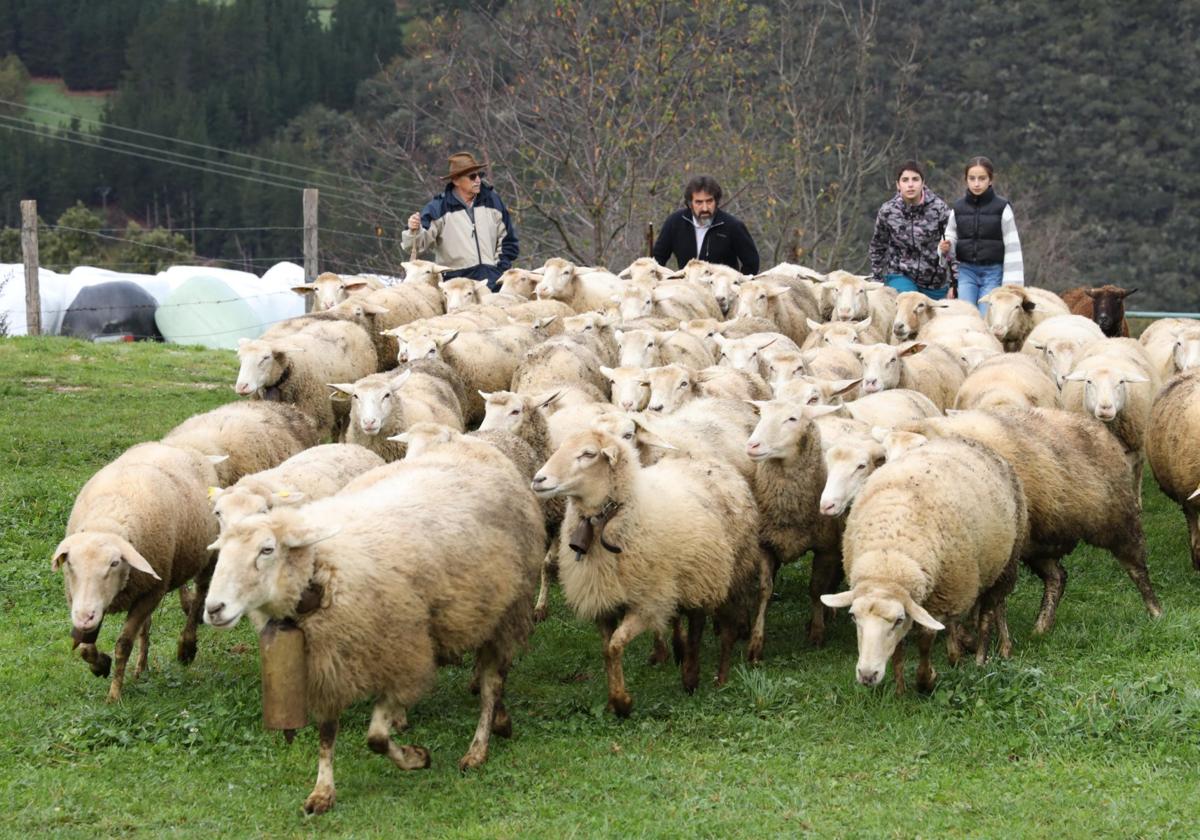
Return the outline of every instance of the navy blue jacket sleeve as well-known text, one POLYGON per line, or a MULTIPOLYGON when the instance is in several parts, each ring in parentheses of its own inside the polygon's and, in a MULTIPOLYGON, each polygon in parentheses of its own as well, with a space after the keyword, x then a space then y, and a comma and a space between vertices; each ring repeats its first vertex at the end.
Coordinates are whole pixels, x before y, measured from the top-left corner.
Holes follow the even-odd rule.
POLYGON ((518 235, 512 218, 506 206, 497 194, 495 197, 500 206, 502 213, 502 221, 505 227, 506 233, 501 243, 500 256, 497 266, 503 271, 511 267, 519 255, 519 246, 518 235))

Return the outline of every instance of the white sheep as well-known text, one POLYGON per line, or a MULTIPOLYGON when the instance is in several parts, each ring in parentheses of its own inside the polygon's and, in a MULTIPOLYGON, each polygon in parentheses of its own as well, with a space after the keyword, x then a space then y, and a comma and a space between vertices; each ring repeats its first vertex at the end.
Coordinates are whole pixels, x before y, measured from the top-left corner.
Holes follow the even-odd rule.
POLYGON ((776 331, 786 336, 798 345, 805 341, 810 331, 809 322, 819 317, 819 307, 816 299, 805 282, 781 277, 764 276, 742 283, 738 289, 736 313, 738 317, 753 317, 764 318, 776 324, 776 331))
POLYGON ((395 373, 372 374, 352 383, 329 383, 330 390, 349 398, 351 403, 350 418, 345 441, 369 449, 387 461, 396 460, 404 456, 404 445, 389 441, 390 437, 399 434, 416 423, 429 422, 437 423, 462 431, 465 427, 462 407, 454 390, 445 380, 413 369, 395 373))
POLYGON ((384 283, 376 277, 362 276, 342 276, 328 271, 317 276, 313 284, 305 284, 292 287, 292 291, 306 297, 310 295, 313 297, 313 311, 318 312, 331 309, 354 295, 364 294, 370 291, 384 288, 384 283))
POLYGON ((821 323, 813 320, 808 323, 810 331, 802 346, 803 351, 828 346, 848 347, 858 344, 870 344, 879 343, 882 339, 869 318, 859 322, 831 322, 821 323))
POLYGON ((1156 320, 1148 326, 1139 338, 1160 377, 1164 381, 1178 372, 1200 367, 1200 320, 1185 318, 1164 318, 1156 320))
POLYGON ((773 352, 799 352, 799 348, 789 337, 777 332, 752 334, 738 339, 729 338, 718 334, 714 339, 719 349, 717 361, 718 366, 728 366, 764 377, 768 374, 767 360, 763 351, 770 347, 773 352))
POLYGON ((1162 613, 1150 581, 1146 563, 1147 554, 1137 493, 1129 483, 1121 445, 1094 419, 1062 410, 1001 408, 985 412, 973 411, 902 425, 902 429, 928 437, 957 436, 973 439, 991 448, 1013 466, 1024 485, 1031 535, 1021 558, 1044 582, 1042 605, 1033 631, 1040 634, 1051 630, 1068 575, 1060 562, 1080 541, 1110 551, 1135 584, 1151 617, 1162 613))
POLYGON ((675 321, 692 319, 717 317, 721 312, 712 294, 705 287, 679 283, 663 284, 652 286, 627 284, 613 295, 612 302, 617 303, 619 316, 626 322, 649 317, 664 317, 675 321))
POLYGON ((988 410, 998 407, 1058 408, 1060 403, 1059 390, 1046 365, 1038 357, 1016 353, 1007 353, 984 360, 976 366, 960 385, 953 406, 959 410, 976 409, 988 410))
POLYGON ((606 271, 586 270, 562 258, 550 258, 546 262, 541 270, 541 280, 536 284, 535 293, 539 299, 553 299, 563 301, 578 313, 601 309, 623 288, 623 283, 614 275, 606 271))
MULTIPOLYGON (((847 517, 843 547, 848 590, 821 598, 829 608, 848 607, 856 625, 859 653, 856 673, 858 682, 872 687, 881 681, 891 658, 898 693, 904 692, 903 641, 915 622, 918 626, 919 663, 916 682, 920 691, 931 691, 937 677, 929 657, 935 634, 969 613, 978 601, 979 619, 977 663, 986 661, 993 625, 998 632, 1000 655, 1007 658, 1011 651, 1005 608, 1017 576, 1016 564, 1028 532, 1027 508, 1021 482, 1010 465, 992 450, 971 440, 933 440, 878 468, 867 481, 847 517)), ((956 665, 961 653, 954 625, 946 635, 950 665, 956 665)))
POLYGON ((236 483, 244 476, 274 467, 301 451, 317 444, 319 437, 314 420, 295 406, 284 403, 254 402, 235 402, 195 415, 176 426, 163 437, 162 442, 172 446, 188 447, 208 456, 228 456, 216 463, 218 484, 223 487, 236 483))
POLYGON ((863 363, 862 390, 864 394, 897 388, 912 389, 924 394, 942 410, 953 406, 955 397, 965 378, 963 371, 957 360, 949 351, 937 344, 926 345, 920 342, 902 345, 854 345, 852 349, 863 363))
POLYGON ((1084 347, 1104 338, 1104 334, 1092 319, 1072 314, 1054 316, 1046 319, 1032 329, 1022 345, 1021 352, 1045 360, 1060 389, 1064 378, 1072 369, 1078 355, 1084 347))
POLYGON ((897 309, 897 292, 881 283, 869 281, 867 277, 849 274, 845 272, 838 272, 833 274, 822 284, 831 288, 833 293, 833 301, 830 319, 840 321, 860 321, 870 317, 873 324, 889 324, 894 322, 897 309))
POLYGON ((920 292, 901 292, 896 299, 896 312, 890 324, 889 340, 896 343, 917 339, 920 332, 928 323, 939 318, 960 317, 972 318, 983 322, 976 307, 961 300, 952 300, 934 301, 920 292))
POLYGON ((714 354, 709 351, 702 340, 686 332, 675 330, 664 332, 640 329, 630 330, 615 330, 614 337, 620 349, 618 360, 619 366, 648 368, 671 364, 677 364, 696 369, 707 368, 716 362, 714 354))
POLYGON ((1146 437, 1146 454, 1152 471, 1163 493, 1180 505, 1187 522, 1193 569, 1200 571, 1200 498, 1196 492, 1200 482, 1200 455, 1195 444, 1200 437, 1200 368, 1174 375, 1164 386, 1153 402, 1146 437))
POLYGON ((237 352, 240 364, 234 390, 240 395, 293 404, 315 420, 321 437, 339 435, 348 416, 348 407, 336 413, 328 397, 326 383, 334 381, 353 381, 377 371, 377 358, 373 343, 362 327, 346 321, 314 322, 294 335, 272 340, 239 340, 237 352))
POLYGON ((584 345, 572 340, 570 336, 564 335, 549 339, 533 347, 526 352, 512 375, 511 383, 491 390, 511 390, 523 394, 536 395, 549 394, 567 387, 586 390, 597 400, 603 400, 608 392, 608 384, 600 369, 603 364, 595 352, 584 345))
POLYGON ((390 739, 393 721, 406 719, 407 709, 432 690, 438 666, 473 651, 482 712, 470 747, 458 764, 461 770, 480 766, 486 759, 491 732, 508 735, 512 724, 502 702, 507 668, 530 634, 532 595, 545 540, 541 512, 515 467, 507 459, 476 461, 462 454, 401 461, 383 467, 393 474, 366 492, 344 493, 300 507, 280 508, 242 520, 217 541, 218 561, 205 604, 205 620, 216 628, 230 628, 249 611, 274 619, 292 619, 304 631, 308 710, 318 727, 319 753, 317 783, 303 806, 308 813, 326 812, 334 803, 333 751, 341 714, 353 701, 375 697, 367 746, 403 769, 422 769, 431 763, 428 749, 397 745, 390 739))
POLYGON ((607 670, 610 708, 622 718, 630 713, 633 701, 626 688, 622 664, 623 649, 646 629, 664 634, 678 613, 688 616, 689 626, 683 649, 682 675, 685 690, 692 693, 699 683, 699 648, 705 618, 711 615, 718 622, 721 645, 717 682, 722 685, 727 677, 731 649, 738 636, 750 631, 749 658, 761 658, 763 638, 764 581, 769 585, 765 559, 758 545, 756 507, 744 480, 719 461, 672 459, 642 469, 632 448, 604 432, 588 431, 570 437, 535 476, 532 487, 541 496, 562 495, 569 500, 559 544, 559 574, 565 599, 580 618, 598 623, 607 670))
POLYGON ((989 304, 985 319, 994 336, 1002 342, 1006 351, 1013 352, 1020 350, 1028 335, 1037 324, 1046 319, 1058 315, 1070 314, 1070 310, 1060 297, 1049 290, 1024 286, 1009 285, 999 287, 980 298, 980 302, 989 304))
POLYGON ((151 614, 165 595, 195 578, 198 595, 192 599, 177 651, 180 662, 191 662, 196 652, 196 630, 211 568, 208 544, 217 533, 217 525, 209 511, 206 489, 218 480, 211 458, 189 449, 155 443, 136 445, 94 474, 78 493, 66 527, 66 536, 53 551, 52 570, 63 570, 66 595, 71 616, 73 641, 96 676, 108 677, 113 660, 97 650, 96 641, 104 617, 110 613, 128 613, 114 647, 116 667, 107 697, 111 703, 121 698, 126 666, 136 638, 141 642, 134 678, 146 670, 151 614))
POLYGON ((764 399, 770 396, 770 389, 758 375, 734 368, 714 366, 697 371, 678 365, 666 365, 644 371, 649 390, 648 410, 659 413, 672 413, 691 401, 703 397, 734 400, 764 399))
POLYGON ((352 443, 320 445, 300 452, 275 467, 245 476, 227 488, 210 487, 209 494, 212 507, 222 533, 234 523, 254 514, 265 513, 277 505, 291 505, 311 502, 334 494, 359 475, 384 464, 384 460, 376 453, 352 443))

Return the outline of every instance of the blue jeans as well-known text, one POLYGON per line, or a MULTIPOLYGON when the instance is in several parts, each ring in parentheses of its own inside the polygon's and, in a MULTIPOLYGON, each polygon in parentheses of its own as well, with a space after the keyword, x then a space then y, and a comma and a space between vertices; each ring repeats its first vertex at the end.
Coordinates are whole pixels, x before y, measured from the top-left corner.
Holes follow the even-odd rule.
POLYGON ((958 266, 958 296, 960 300, 977 306, 982 316, 986 316, 988 308, 988 303, 979 303, 979 299, 1000 286, 1002 282, 1003 268, 1002 264, 983 265, 960 262, 958 266))
POLYGON ((927 289, 921 288, 908 276, 900 274, 889 274, 884 276, 884 283, 898 292, 918 291, 933 300, 941 300, 945 298, 948 292, 948 288, 934 289, 927 289))

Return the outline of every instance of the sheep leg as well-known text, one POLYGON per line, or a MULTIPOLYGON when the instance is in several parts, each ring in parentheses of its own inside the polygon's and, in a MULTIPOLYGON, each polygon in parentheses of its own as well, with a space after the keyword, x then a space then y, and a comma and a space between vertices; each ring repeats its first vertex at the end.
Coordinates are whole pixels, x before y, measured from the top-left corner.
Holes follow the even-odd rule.
POLYGON ((1186 503, 1182 506, 1188 526, 1190 547, 1193 569, 1200 572, 1200 509, 1192 505, 1195 503, 1186 503))
POLYGON ((535 623, 540 623, 548 617, 548 598, 549 578, 557 571, 556 554, 556 549, 553 545, 545 555, 541 569, 539 589, 535 604, 533 618, 535 623))
POLYGON ((994 614, 994 608, 981 606, 979 615, 978 644, 976 651, 976 664, 980 666, 985 664, 989 652, 994 614))
POLYGON ((1043 580, 1044 590, 1040 609, 1033 631, 1037 635, 1048 633, 1054 626, 1056 611, 1064 592, 1068 575, 1059 558, 1061 557, 1056 548, 1048 548, 1042 553, 1025 557, 1025 563, 1043 580))
POLYGON ((897 643, 892 655, 891 662, 894 674, 896 696, 903 696, 906 692, 906 685, 904 672, 905 658, 905 639, 901 638, 897 643))
POLYGON ((774 578, 769 561, 765 555, 759 567, 760 589, 758 606, 755 619, 747 649, 747 660, 752 663, 758 663, 762 661, 765 644, 765 616, 768 604, 773 594, 774 578))
POLYGON ((101 653, 95 644, 85 644, 80 645, 80 654, 82 659, 89 664, 90 669, 95 676, 107 678, 110 674, 112 661, 111 657, 106 654, 101 653))
POLYGON ((727 682, 729 669, 731 662, 733 648, 737 639, 737 622, 733 620, 726 620, 719 625, 720 650, 717 673, 715 679, 716 686, 722 686, 727 682))
POLYGON ((809 641, 815 646, 820 647, 824 645, 825 637, 825 627, 827 614, 827 609, 820 600, 821 595, 834 592, 842 572, 840 559, 836 554, 829 552, 814 552, 809 589, 811 615, 808 630, 809 641))
MULTIPOLYGON (((1160 617, 1163 611, 1154 591, 1150 578, 1146 561, 1147 552, 1144 533, 1139 526, 1134 532, 1131 538, 1123 544, 1112 549, 1115 556, 1140 593, 1147 611, 1154 618, 1160 617)), ((1193 563, 1195 563, 1197 545, 1195 541, 1196 535, 1193 531, 1193 563)))
POLYGON ((482 765, 487 759, 488 748, 493 726, 496 707, 502 696, 504 678, 500 671, 497 653, 491 645, 487 645, 476 653, 478 661, 482 663, 480 670, 480 697, 481 711, 475 734, 467 753, 461 758, 458 764, 460 771, 476 768, 482 765))
POLYGON ((1012 644, 1007 621, 1007 607, 1006 602, 1000 602, 995 608, 994 613, 997 631, 999 639, 999 653, 1002 659, 1007 659, 1011 658, 1012 648, 1012 644))
POLYGON ((604 651, 609 693, 609 706, 618 717, 627 717, 631 712, 633 701, 626 689, 622 660, 624 649, 631 641, 647 629, 648 625, 644 618, 635 612, 627 612, 618 627, 606 638, 604 651))
POLYGON ((197 628, 202 619, 206 597, 216 563, 215 555, 195 578, 196 591, 191 601, 186 623, 178 643, 177 654, 177 660, 185 664, 192 662, 196 656, 197 638, 197 628))
MULTIPOLYGON (((937 679, 937 674, 931 662, 931 652, 937 631, 922 627, 918 627, 918 647, 920 658, 917 673, 917 688, 919 692, 928 693, 932 691, 937 679)), ((985 649, 981 641, 980 649, 985 649)))
POLYGON ((684 690, 689 694, 693 694, 698 686, 700 669, 699 660, 701 641, 706 618, 704 612, 700 610, 692 610, 687 612, 688 627, 684 657, 682 665, 682 682, 684 690))
POLYGON ((139 634, 139 653, 134 672, 134 680, 142 675, 146 669, 148 656, 151 621, 152 617, 148 616, 141 628, 139 634))
MULTIPOLYGON (((668 648, 663 633, 657 630, 654 633, 654 641, 652 651, 647 662, 648 665, 655 666, 668 662, 672 656, 671 652, 668 648)), ((673 629, 677 630, 678 625, 677 620, 673 622, 673 629)), ((681 659, 677 650, 676 660, 681 659)), ((673 637, 673 644, 676 642, 673 637)))
POLYGON ((317 780, 313 790, 304 802, 303 811, 308 814, 318 814, 325 813, 333 807, 336 798, 333 771, 333 754, 339 726, 337 718, 330 720, 323 720, 318 724, 319 743, 317 780))
POLYGON ((951 667, 956 667, 960 661, 963 651, 962 636, 963 630, 960 622, 954 621, 946 621, 946 650, 948 662, 951 667))
POLYGON ((391 740, 391 734, 397 720, 403 721, 407 726, 406 709, 402 704, 390 699, 380 699, 374 707, 368 730, 367 743, 372 751, 385 756, 401 769, 406 770, 424 769, 430 767, 430 753, 421 746, 397 745, 391 740))
POLYGON ((162 598, 162 592, 150 592, 136 600, 127 612, 127 617, 114 646, 115 671, 107 698, 109 703, 120 700, 126 667, 133 648, 134 640, 140 632, 142 627, 162 598))
POLYGON ((192 607, 193 599, 193 595, 185 582, 178 590, 178 594, 180 606, 185 615, 189 614, 192 607))

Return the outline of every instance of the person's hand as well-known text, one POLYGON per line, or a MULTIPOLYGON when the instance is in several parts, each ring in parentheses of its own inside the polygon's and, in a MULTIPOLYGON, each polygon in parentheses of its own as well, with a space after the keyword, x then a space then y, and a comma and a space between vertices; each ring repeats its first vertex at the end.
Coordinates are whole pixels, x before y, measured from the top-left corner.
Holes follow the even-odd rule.
POLYGON ((421 226, 421 218, 419 213, 413 213, 408 220, 408 229, 414 233, 420 230, 421 226))
POLYGON ((946 298, 950 300, 953 300, 958 298, 956 285, 949 288, 946 298))
POLYGON ((949 252, 951 244, 949 240, 944 239, 940 241, 938 248, 941 254, 946 256, 949 252))

